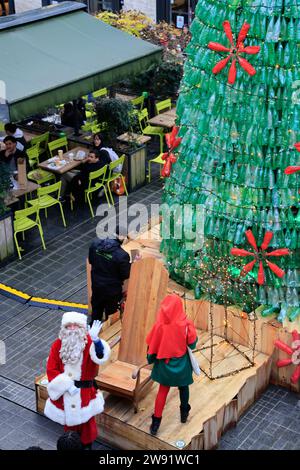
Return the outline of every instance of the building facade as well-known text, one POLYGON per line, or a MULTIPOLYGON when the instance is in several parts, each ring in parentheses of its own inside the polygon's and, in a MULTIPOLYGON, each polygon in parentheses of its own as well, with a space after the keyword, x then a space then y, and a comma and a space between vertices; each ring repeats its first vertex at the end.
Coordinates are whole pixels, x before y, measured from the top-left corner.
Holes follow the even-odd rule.
POLYGON ((95 11, 102 9, 107 9, 113 11, 120 11, 120 9, 129 10, 137 10, 144 13, 155 21, 162 21, 173 22, 177 27, 181 28, 185 25, 189 27, 194 16, 195 8, 198 0, 90 0, 91 8, 95 11))
MULTIPOLYGON (((179 28, 190 25, 194 16, 195 8, 198 0, 77 0, 87 5, 87 8, 90 13, 94 13, 102 10, 106 10, 118 12, 122 9, 127 10, 137 10, 144 13, 156 22, 161 21, 171 22, 179 28)), ((52 0, 9 0, 10 9, 10 13, 25 11, 25 10, 39 7, 49 5, 53 3, 58 3, 64 0, 58 0, 55 2, 52 0)))

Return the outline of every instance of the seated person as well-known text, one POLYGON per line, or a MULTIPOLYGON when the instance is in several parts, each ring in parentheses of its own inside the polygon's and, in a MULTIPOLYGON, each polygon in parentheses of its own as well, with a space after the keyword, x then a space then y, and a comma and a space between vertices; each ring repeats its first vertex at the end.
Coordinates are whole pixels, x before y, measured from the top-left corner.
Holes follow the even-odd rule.
POLYGON ((73 199, 74 201, 76 197, 80 198, 84 195, 84 190, 87 189, 89 182, 89 174, 100 169, 107 164, 99 158, 99 155, 93 150, 89 152, 87 161, 82 165, 82 170, 73 170, 66 173, 62 176, 61 180, 62 182, 61 197, 64 198, 67 189, 68 183, 70 187, 70 193, 72 193, 73 199))
POLYGON ((84 121, 83 115, 77 107, 76 105, 76 107, 71 103, 67 103, 65 104, 64 105, 64 109, 61 115, 61 124, 65 126, 75 128, 79 128, 83 125, 84 121))
POLYGON ((24 151, 27 147, 27 141, 26 141, 22 130, 18 128, 15 124, 11 123, 6 123, 4 127, 7 136, 11 136, 15 138, 17 141, 17 149, 21 151, 24 151))
POLYGON ((26 159, 27 163, 27 167, 28 165, 28 161, 27 156, 25 152, 21 151, 17 148, 17 140, 12 136, 6 136, 4 139, 5 149, 1 151, 0 152, 0 161, 1 161, 6 164, 9 165, 11 173, 12 172, 17 171, 18 165, 18 159, 21 158, 26 159))

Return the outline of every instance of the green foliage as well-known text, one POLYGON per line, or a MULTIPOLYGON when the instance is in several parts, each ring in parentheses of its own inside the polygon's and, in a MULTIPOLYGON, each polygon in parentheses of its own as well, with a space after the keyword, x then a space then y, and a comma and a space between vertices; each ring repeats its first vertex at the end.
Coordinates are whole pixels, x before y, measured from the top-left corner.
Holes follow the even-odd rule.
POLYGON ((156 98, 162 99, 170 97, 176 97, 179 87, 183 72, 183 68, 180 64, 173 62, 163 62, 157 65, 153 65, 147 70, 130 81, 130 86, 139 95, 144 91, 151 91, 156 98))
POLYGON ((134 113, 134 109, 131 103, 115 98, 102 98, 96 102, 96 109, 97 117, 99 122, 106 122, 108 125, 107 137, 109 137, 109 140, 113 140, 119 135, 131 130, 135 128, 136 122, 136 117, 134 113))
POLYGON ((10 186, 10 174, 9 170, 8 165, 5 164, 0 162, 0 216, 4 214, 7 210, 7 208, 4 203, 4 200, 6 196, 10 186))

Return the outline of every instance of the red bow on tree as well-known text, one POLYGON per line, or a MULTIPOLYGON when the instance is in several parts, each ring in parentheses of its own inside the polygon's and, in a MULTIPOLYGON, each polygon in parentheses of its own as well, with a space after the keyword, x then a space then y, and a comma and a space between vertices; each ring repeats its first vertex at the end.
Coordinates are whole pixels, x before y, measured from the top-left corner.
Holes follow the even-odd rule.
POLYGON ((231 43, 231 47, 229 48, 219 43, 211 42, 207 45, 209 49, 219 52, 228 52, 230 53, 228 57, 218 62, 212 70, 214 74, 220 73, 233 58, 229 71, 228 80, 228 84, 234 84, 236 79, 237 72, 236 61, 238 61, 241 66, 248 74, 252 76, 256 74, 255 68, 244 58, 239 55, 243 53, 254 55, 260 51, 260 46, 252 46, 244 47, 244 41, 251 26, 247 23, 243 24, 235 46, 230 22, 226 20, 223 23, 223 28, 227 37, 231 43))
POLYGON ((180 127, 174 126, 171 133, 167 133, 165 137, 168 148, 168 152, 164 153, 162 156, 162 160, 165 162, 161 173, 163 177, 169 177, 171 172, 172 164, 176 162, 176 157, 173 152, 180 144, 182 139, 178 137, 177 136, 180 127))
MULTIPOLYGON (((289 175, 290 174, 296 173, 296 172, 300 171, 300 166, 290 166, 285 169, 284 173, 289 175)), ((300 142, 295 144, 294 143, 294 147, 298 150, 296 151, 300 152, 300 142)))
POLYGON ((300 378, 300 335, 295 329, 292 333, 293 341, 291 347, 285 343, 280 340, 275 340, 275 346, 284 352, 286 352, 290 357, 290 358, 279 360, 277 362, 277 367, 282 368, 280 367, 285 367, 293 363, 296 367, 292 375, 290 381, 295 385, 300 378))
POLYGON ((259 261, 259 266, 257 278, 258 285, 263 285, 265 282, 265 275, 264 273, 263 260, 271 270, 276 276, 281 278, 284 276, 285 272, 275 264, 270 262, 265 258, 272 256, 276 256, 278 257, 287 255, 290 253, 288 249, 284 248, 275 250, 268 253, 265 251, 268 247, 271 241, 273 236, 273 232, 267 231, 265 234, 263 242, 258 250, 255 238, 251 230, 247 230, 245 234, 250 245, 254 248, 255 252, 250 252, 246 250, 237 248, 232 248, 231 253, 232 255, 245 257, 250 256, 255 259, 243 267, 240 275, 244 276, 248 273, 253 270, 255 264, 259 261))

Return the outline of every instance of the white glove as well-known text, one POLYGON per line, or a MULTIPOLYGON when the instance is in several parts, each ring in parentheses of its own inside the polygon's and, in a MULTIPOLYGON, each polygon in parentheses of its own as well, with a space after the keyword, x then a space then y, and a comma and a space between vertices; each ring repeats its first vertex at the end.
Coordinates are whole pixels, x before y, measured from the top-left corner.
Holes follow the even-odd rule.
POLYGON ((99 334, 102 327, 102 325, 101 321, 97 320, 96 319, 93 323, 92 327, 90 327, 89 332, 89 334, 93 342, 95 342, 99 341, 99 334))
POLYGON ((71 396, 77 395, 75 394, 80 393, 80 389, 78 388, 74 385, 72 385, 68 390, 71 396))

